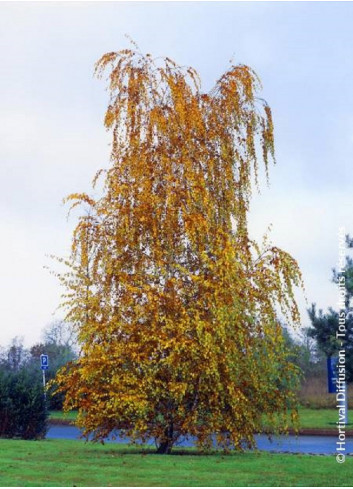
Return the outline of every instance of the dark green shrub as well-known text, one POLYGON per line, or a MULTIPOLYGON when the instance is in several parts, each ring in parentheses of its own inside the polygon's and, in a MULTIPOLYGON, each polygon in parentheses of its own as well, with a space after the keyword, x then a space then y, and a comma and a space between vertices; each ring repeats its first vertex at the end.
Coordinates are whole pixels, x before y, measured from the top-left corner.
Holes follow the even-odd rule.
POLYGON ((43 392, 43 388, 39 376, 34 376, 33 373, 23 368, 17 371, 10 371, 0 370, 0 436, 8 438, 37 439, 44 438, 47 430, 47 414, 43 392))

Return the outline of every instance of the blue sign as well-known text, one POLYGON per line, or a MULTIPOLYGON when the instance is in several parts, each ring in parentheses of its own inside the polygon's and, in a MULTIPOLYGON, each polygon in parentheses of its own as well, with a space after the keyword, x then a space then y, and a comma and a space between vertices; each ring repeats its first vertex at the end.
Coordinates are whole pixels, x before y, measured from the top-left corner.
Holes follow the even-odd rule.
POLYGON ((337 374, 338 358, 336 357, 328 357, 327 360, 328 385, 328 392, 331 393, 336 393, 337 391, 337 384, 336 386, 337 378, 337 374))
POLYGON ((48 359, 48 355, 43 354, 40 356, 41 364, 41 369, 43 370, 47 370, 49 366, 48 359))

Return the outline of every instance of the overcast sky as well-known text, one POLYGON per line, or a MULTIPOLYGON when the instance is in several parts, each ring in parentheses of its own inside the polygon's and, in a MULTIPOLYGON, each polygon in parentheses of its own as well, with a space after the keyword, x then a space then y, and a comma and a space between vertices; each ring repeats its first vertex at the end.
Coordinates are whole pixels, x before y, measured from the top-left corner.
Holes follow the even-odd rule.
MULTIPOLYGON (((15 336, 23 336, 27 346, 39 340, 42 328, 63 314, 55 309, 61 301, 58 280, 43 267, 57 267, 46 255, 65 255, 69 248, 74 219, 67 221, 62 199, 71 192, 90 191, 90 181, 98 169, 109 165, 109 135, 102 126, 108 97, 104 82, 92 78, 94 63, 103 53, 130 47, 124 35, 129 34, 145 52, 173 58, 180 64, 194 66, 201 75, 204 90, 208 91, 229 65, 229 60, 250 65, 263 81, 263 96, 273 109, 277 165, 270 169, 271 187, 262 186, 262 193, 254 198, 250 221, 253 237, 260 238, 272 222, 272 242, 292 254, 298 261, 304 276, 308 303, 315 302, 323 309, 337 302, 337 290, 331 282, 331 269, 338 260, 338 227, 343 226, 353 234, 353 195, 352 160, 353 138, 353 4, 337 2, 238 3, 234 2, 148 2, 32 3, 0 2, 0 52, 1 66, 0 89, 0 210, 1 225, 0 258, 1 276, 0 285, 1 315, 0 344, 5 345, 15 336)), ((308 325, 304 296, 298 292, 303 326, 308 325)))

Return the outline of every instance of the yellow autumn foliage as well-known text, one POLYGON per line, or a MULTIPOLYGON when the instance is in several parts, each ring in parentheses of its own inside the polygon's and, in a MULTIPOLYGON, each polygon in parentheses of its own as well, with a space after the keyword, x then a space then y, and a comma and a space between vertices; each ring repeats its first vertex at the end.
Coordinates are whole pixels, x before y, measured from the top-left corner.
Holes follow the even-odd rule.
POLYGON ((286 428, 295 401, 293 390, 297 381, 297 368, 288 361, 278 317, 279 310, 292 325, 300 320, 293 289, 302 282, 297 262, 284 251, 270 245, 260 246, 249 238, 247 220, 253 183, 257 184, 260 162, 268 175, 268 166, 274 155, 273 125, 269 106, 257 95, 261 87, 256 74, 246 65, 231 66, 209 93, 202 93, 196 70, 181 67, 169 59, 157 60, 130 50, 103 55, 95 67, 98 76, 108 72, 110 100, 104 124, 112 133, 111 167, 98 175, 104 176, 104 194, 96 200, 82 193, 68 197, 74 204, 83 203, 91 209, 80 217, 74 233, 68 273, 61 276, 66 292, 67 319, 77 325, 81 347, 80 359, 58 375, 59 389, 66 392, 65 409, 79 409, 79 425, 98 441, 117 429, 132 439, 156 438, 160 453, 167 453, 182 436, 195 436, 203 449, 211 446, 213 437, 226 449, 254 445, 254 433, 261 428, 261 415, 266 412, 280 430, 286 428))

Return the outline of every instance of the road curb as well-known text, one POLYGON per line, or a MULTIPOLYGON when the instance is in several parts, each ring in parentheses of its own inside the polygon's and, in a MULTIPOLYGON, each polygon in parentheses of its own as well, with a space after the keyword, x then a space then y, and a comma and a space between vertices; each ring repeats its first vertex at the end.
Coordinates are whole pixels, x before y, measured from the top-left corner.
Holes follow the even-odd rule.
MULTIPOLYGON (((312 436, 333 436, 333 437, 338 435, 337 429, 331 428, 333 429, 307 428, 302 428, 296 432, 290 429, 288 432, 289 435, 312 436)), ((75 426, 75 421, 67 419, 55 419, 55 418, 48 421, 49 425, 58 426, 75 426)), ((353 430, 351 429, 345 431, 346 437, 353 437, 353 430)), ((270 434, 272 433, 264 432, 262 434, 270 434)))

